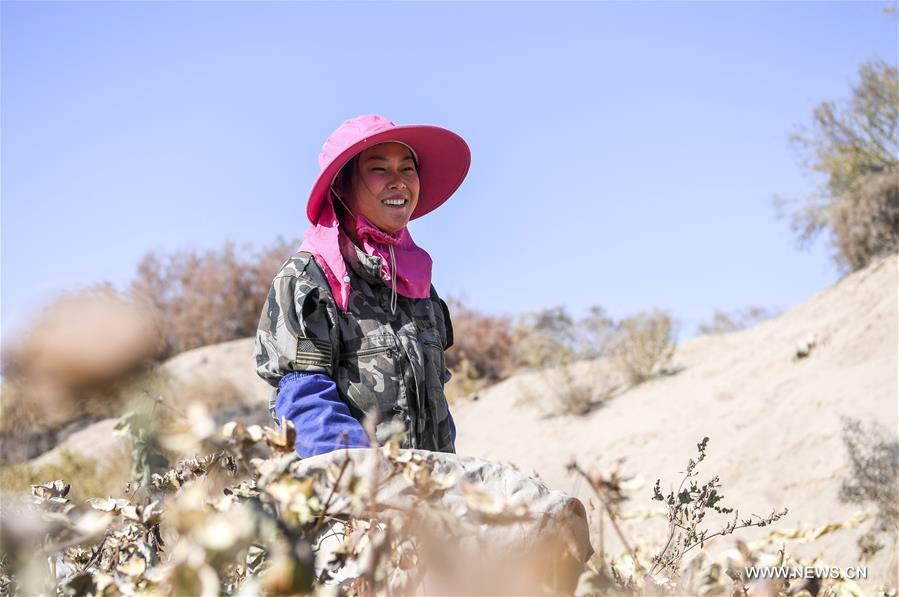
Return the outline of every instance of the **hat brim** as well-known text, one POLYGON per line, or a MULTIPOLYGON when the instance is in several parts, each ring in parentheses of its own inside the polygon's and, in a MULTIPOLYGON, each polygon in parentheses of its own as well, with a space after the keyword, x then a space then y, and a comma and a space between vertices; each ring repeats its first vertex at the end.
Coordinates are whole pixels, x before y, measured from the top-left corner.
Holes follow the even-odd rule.
POLYGON ((354 156, 364 150, 380 143, 395 141, 408 145, 417 154, 421 187, 418 203, 410 218, 415 219, 432 211, 444 203, 458 188, 466 176, 470 165, 470 150, 465 141, 457 134, 439 127, 427 125, 401 125, 374 134, 355 143, 344 150, 322 171, 314 184, 307 203, 307 216, 312 224, 317 224, 323 207, 328 199, 330 185, 341 168, 354 156))

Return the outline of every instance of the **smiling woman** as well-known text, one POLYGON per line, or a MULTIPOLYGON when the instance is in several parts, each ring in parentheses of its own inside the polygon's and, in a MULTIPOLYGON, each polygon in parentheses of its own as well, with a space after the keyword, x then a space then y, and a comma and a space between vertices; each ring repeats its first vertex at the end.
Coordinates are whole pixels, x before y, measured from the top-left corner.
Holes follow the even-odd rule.
POLYGON ((370 441, 362 423, 372 420, 376 442, 382 445, 401 430, 403 447, 454 453, 455 430, 443 389, 450 376, 443 353, 454 342, 448 308, 431 284, 432 258, 413 242, 406 223, 437 208, 453 194, 469 171, 470 155, 466 143, 455 133, 433 126, 397 126, 382 117, 371 115, 345 121, 325 142, 319 160, 321 171, 306 205, 311 225, 298 252, 287 261, 275 277, 257 331, 255 354, 258 374, 276 388, 271 406, 274 417, 292 421, 298 430, 296 450, 303 458, 347 447, 370 447, 370 441))
POLYGON ((387 142, 363 151, 352 159, 340 172, 332 191, 344 209, 341 215, 345 230, 352 230, 352 226, 347 224, 347 218, 355 218, 354 213, 367 218, 380 229, 389 233, 397 233, 406 226, 418 202, 420 183, 414 152, 407 146, 396 142, 387 142))

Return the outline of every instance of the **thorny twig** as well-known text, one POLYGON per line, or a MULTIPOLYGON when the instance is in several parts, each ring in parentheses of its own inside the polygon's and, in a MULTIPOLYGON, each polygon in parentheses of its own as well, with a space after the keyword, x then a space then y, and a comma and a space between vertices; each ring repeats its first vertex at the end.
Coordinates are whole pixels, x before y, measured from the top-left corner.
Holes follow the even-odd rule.
POLYGON ((682 480, 676 492, 672 491, 666 496, 662 494, 658 479, 653 489, 653 500, 665 502, 668 509, 669 535, 663 548, 653 559, 653 564, 644 577, 647 581, 661 568, 674 568, 687 552, 698 546, 704 546, 705 542, 715 537, 730 534, 739 529, 755 526, 764 527, 771 524, 787 514, 787 509, 773 512, 765 518, 753 514, 747 519, 740 520, 738 511, 720 504, 724 496, 719 493, 720 485, 718 476, 714 476, 706 484, 698 485, 695 481, 691 481, 688 488, 683 489, 688 480, 697 476, 696 466, 705 459, 709 438, 705 437, 697 446, 698 452, 697 460, 690 459, 682 480), (734 519, 718 532, 709 535, 707 530, 698 528, 708 510, 723 514, 734 513, 734 519), (754 515, 759 521, 753 521, 754 515))

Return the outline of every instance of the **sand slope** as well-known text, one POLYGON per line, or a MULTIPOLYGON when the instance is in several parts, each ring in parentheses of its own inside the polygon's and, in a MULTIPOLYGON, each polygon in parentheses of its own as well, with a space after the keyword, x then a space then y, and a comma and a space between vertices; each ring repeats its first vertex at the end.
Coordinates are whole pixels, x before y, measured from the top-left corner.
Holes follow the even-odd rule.
MULTIPOLYGON (((660 477, 664 488, 679 481, 688 458, 695 456, 695 444, 704 436, 710 436, 709 456, 700 470, 720 475, 726 497, 744 513, 766 514, 773 508, 790 507, 790 515, 778 524, 787 527, 848 519, 857 509, 838 502, 837 493, 846 468, 839 417, 873 418, 895 431, 897 421, 897 261, 895 255, 847 278, 796 308, 751 329, 725 335, 695 338, 677 349, 673 364, 684 369, 674 376, 655 379, 615 398, 585 417, 557 416, 551 389, 544 388, 540 401, 522 404, 520 398, 541 385, 539 376, 519 376, 484 391, 476 402, 457 403, 454 413, 459 431, 458 452, 510 462, 527 471, 537 471, 548 484, 587 499, 588 488, 565 473, 565 464, 573 458, 583 465, 605 467, 621 456, 627 458, 624 470, 642 476, 646 482, 629 505, 651 507, 651 485, 660 477), (818 342, 806 359, 795 360, 796 345, 813 334, 818 342)), ((822 538, 810 552, 820 551, 835 566, 856 566, 855 534, 842 533, 822 538)), ((609 363, 586 364, 580 371, 602 385, 610 373, 609 363)), ((871 573, 885 573, 885 557, 872 564, 871 573)))

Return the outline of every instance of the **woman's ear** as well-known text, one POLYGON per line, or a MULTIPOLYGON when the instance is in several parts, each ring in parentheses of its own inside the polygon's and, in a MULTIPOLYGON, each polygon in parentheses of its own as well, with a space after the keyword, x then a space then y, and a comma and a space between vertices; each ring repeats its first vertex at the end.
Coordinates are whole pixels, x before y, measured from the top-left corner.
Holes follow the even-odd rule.
POLYGON ((355 156, 342 168, 336 177, 332 188, 337 192, 341 200, 345 202, 349 199, 352 192, 353 178, 354 180, 357 161, 355 156))

